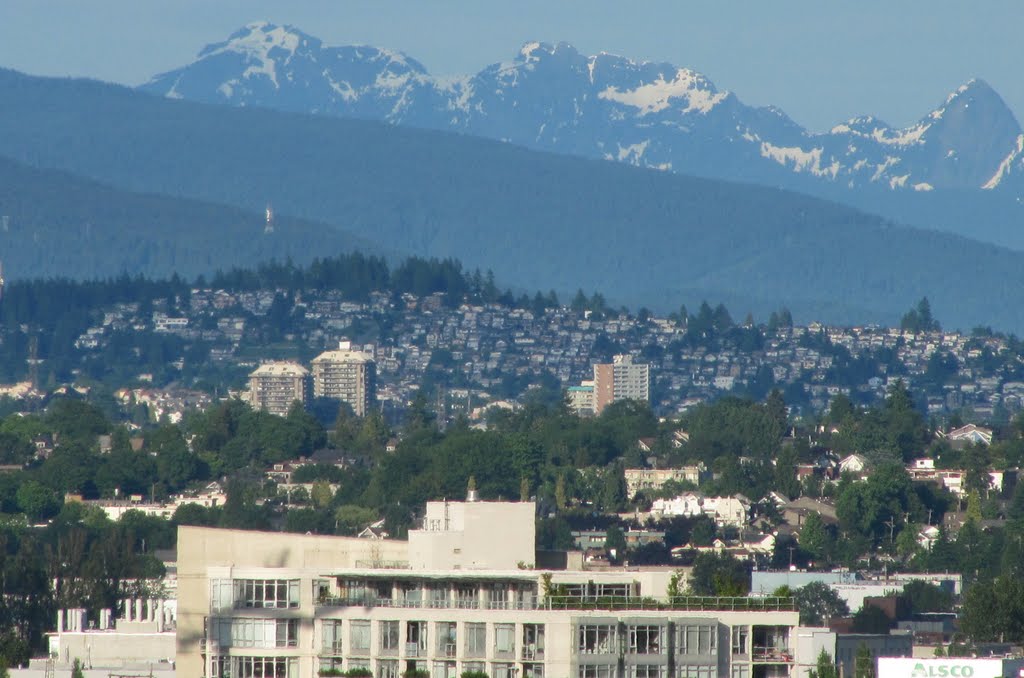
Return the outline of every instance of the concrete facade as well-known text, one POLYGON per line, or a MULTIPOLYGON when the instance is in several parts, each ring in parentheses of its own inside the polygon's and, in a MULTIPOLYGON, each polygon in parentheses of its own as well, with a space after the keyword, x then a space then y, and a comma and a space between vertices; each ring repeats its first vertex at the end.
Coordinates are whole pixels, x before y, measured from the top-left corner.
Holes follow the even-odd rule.
POLYGON ((376 401, 376 366, 372 355, 352 349, 349 341, 340 342, 338 350, 324 352, 312 360, 311 365, 314 396, 336 399, 350 405, 356 416, 365 416, 372 408, 376 401))
POLYGON ((254 410, 263 410, 281 416, 285 416, 294 402, 298 401, 304 405, 308 402, 310 390, 309 371, 301 365, 291 362, 270 362, 262 365, 252 372, 249 379, 249 401, 254 410))
POLYGON ((613 402, 630 399, 634 400, 649 401, 650 395, 650 369, 648 364, 634 363, 632 355, 614 355, 612 364, 594 364, 594 406, 596 414, 600 414, 604 408, 613 402))
POLYGON ((777 678, 794 676, 797 614, 786 601, 738 599, 665 599, 672 570, 619 569, 542 571, 532 569, 533 503, 433 502, 427 508, 425 528, 411 532, 410 542, 247 532, 191 527, 179 527, 179 607, 178 674, 215 678, 261 675, 303 678, 365 668, 376 678, 398 678, 409 670, 423 671, 431 678, 456 678, 465 671, 482 671, 492 678, 777 678))

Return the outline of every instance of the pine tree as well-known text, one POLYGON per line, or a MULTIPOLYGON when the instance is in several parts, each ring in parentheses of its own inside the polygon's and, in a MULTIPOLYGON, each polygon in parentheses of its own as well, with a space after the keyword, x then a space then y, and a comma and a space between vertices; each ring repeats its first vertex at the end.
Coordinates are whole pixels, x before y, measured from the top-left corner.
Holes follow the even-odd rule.
POLYGON ((854 678, 876 678, 875 659, 867 645, 863 643, 858 648, 855 658, 854 673, 854 678))
POLYGON ((823 649, 819 655, 816 663, 816 667, 808 672, 810 678, 838 678, 838 673, 834 662, 831 656, 826 650, 823 649))

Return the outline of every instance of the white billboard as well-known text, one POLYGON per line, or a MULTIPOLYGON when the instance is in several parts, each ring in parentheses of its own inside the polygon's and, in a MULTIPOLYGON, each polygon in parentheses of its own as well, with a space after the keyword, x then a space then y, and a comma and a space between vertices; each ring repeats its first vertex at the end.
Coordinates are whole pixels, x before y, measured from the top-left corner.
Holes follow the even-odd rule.
POLYGON ((1024 664, 1019 660, 962 658, 954 657, 932 658, 894 658, 878 657, 878 678, 1019 678, 1021 669, 1024 664))

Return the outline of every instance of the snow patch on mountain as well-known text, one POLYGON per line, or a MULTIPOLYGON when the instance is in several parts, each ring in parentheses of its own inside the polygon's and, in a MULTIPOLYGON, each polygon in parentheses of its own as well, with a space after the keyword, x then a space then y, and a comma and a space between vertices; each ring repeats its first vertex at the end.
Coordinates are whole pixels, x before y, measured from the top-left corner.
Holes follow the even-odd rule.
POLYGON ((1017 136, 1015 147, 1000 163, 998 168, 992 177, 981 187, 986 190, 992 190, 999 186, 1002 181, 1013 171, 1014 164, 1019 158, 1024 166, 1024 133, 1017 136))
POLYGON ((687 69, 679 69, 672 80, 666 81, 662 74, 653 82, 641 85, 631 90, 620 90, 613 85, 598 93, 599 98, 639 109, 640 116, 663 111, 671 105, 671 100, 685 98, 688 104, 681 111, 687 113, 694 111, 707 114, 719 103, 728 96, 727 92, 718 93, 713 90, 705 78, 687 69))
POLYGON ((632 164, 639 164, 651 140, 644 140, 644 141, 626 146, 618 145, 618 149, 617 160, 629 162, 632 164))
POLYGON ((834 160, 827 166, 822 167, 822 158, 823 148, 815 147, 808 151, 799 147, 780 147, 762 140, 760 147, 762 157, 768 158, 799 173, 807 173, 817 176, 827 176, 834 179, 840 171, 840 163, 834 160))

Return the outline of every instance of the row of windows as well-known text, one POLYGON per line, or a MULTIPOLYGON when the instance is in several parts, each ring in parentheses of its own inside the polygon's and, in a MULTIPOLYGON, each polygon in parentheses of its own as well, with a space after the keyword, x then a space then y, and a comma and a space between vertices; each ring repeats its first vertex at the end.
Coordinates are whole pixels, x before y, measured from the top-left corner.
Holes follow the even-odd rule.
MULTIPOLYGON (((403 607, 459 608, 472 609, 482 606, 489 609, 505 609, 509 608, 532 609, 536 604, 536 588, 531 586, 517 588, 501 582, 480 587, 463 584, 420 584, 409 582, 386 582, 357 579, 339 581, 338 596, 342 599, 355 602, 370 601, 379 604, 391 604, 403 607)), ((441 520, 431 520, 425 529, 441 530, 441 520)), ((330 588, 325 580, 320 586, 326 592, 330 588)))
MULTIPOLYGON (((544 678, 543 664, 524 663, 519 665, 505 662, 472 662, 436 661, 432 662, 414 661, 385 660, 376 660, 376 670, 372 673, 377 678, 400 678, 403 673, 413 669, 428 670, 432 678, 456 678, 466 672, 486 673, 490 678, 544 678)), ((345 663, 340 658, 321 658, 319 669, 323 671, 333 670, 342 671, 345 663)), ((349 659, 347 663, 347 669, 361 669, 372 670, 368 660, 349 659)))
MULTIPOLYGON (((626 665, 625 670, 625 678, 669 678, 668 666, 663 665, 626 665)), ((578 678, 618 678, 617 664, 588 664, 579 666, 578 678)), ((676 667, 675 671, 671 674, 671 678, 717 678, 717 667, 713 665, 705 666, 695 666, 683 665, 676 667)), ((733 678, 740 678, 734 674, 733 678)), ((750 678, 747 675, 741 678, 750 678)))
POLYGON ((298 658, 270 657, 238 657, 214 656, 211 660, 211 669, 210 678, 298 678, 298 658))
POLYGON ((247 648, 272 648, 293 647, 297 646, 297 635, 298 619, 262 619, 236 618, 213 620, 210 630, 210 640, 222 647, 247 648))
MULTIPOLYGON (((403 655, 409 657, 428 656, 430 646, 428 621, 377 621, 377 648, 380 654, 403 655)), ((488 653, 487 623, 463 623, 461 651, 465 657, 486 657, 488 653)), ((435 622, 434 627, 434 656, 457 657, 460 648, 458 624, 454 622, 435 622)), ((540 660, 544 658, 545 630, 544 624, 523 624, 520 639, 521 658, 525 660, 540 660)), ((370 620, 350 620, 348 624, 349 639, 348 652, 355 654, 369 654, 373 646, 371 635, 372 628, 370 620)), ((494 656, 515 656, 517 635, 515 624, 493 624, 492 647, 494 656)), ((341 653, 345 651, 343 620, 323 620, 321 629, 321 647, 324 652, 341 653)))
POLYGON ((211 583, 211 608, 216 611, 234 608, 295 608, 299 606, 299 580, 261 579, 213 579, 211 583))
MULTIPOLYGON (((624 652, 631 654, 665 654, 669 651, 670 627, 662 625, 629 625, 620 630, 619 624, 583 624, 578 627, 576 651, 581 654, 618 654, 624 652), (621 632, 623 647, 619 647, 621 632)), ((717 651, 717 627, 708 625, 682 624, 674 627, 675 653, 691 655, 715 655, 717 651)))

